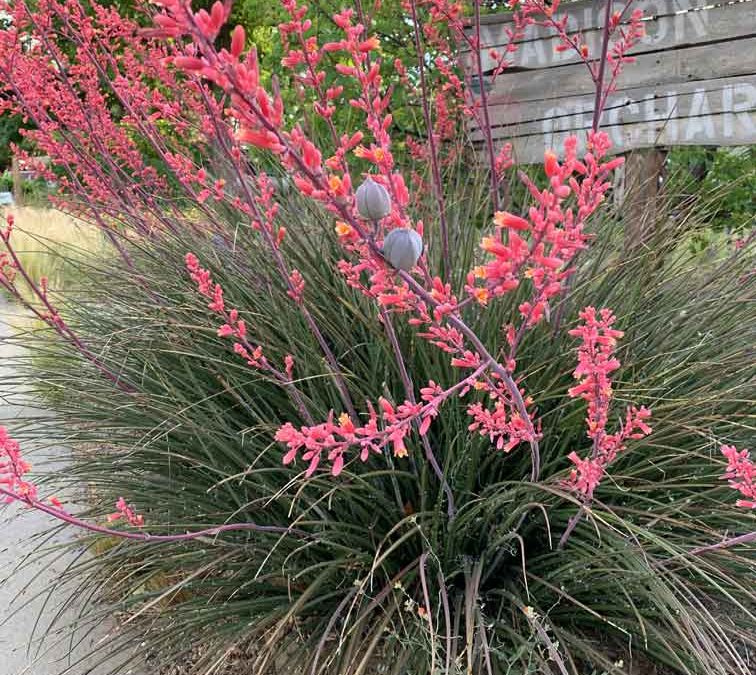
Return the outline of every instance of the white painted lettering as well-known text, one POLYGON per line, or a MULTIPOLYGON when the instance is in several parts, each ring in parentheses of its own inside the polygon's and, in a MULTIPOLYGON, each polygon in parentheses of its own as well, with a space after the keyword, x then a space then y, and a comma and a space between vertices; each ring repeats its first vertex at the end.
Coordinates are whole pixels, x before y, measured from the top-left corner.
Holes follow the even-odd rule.
POLYGON ((734 98, 736 99, 732 108, 739 125, 745 133, 744 144, 751 144, 756 143, 756 85, 749 83, 742 83, 734 86, 734 98))
MULTIPOLYGON (((710 15, 709 10, 704 10, 702 11, 690 11, 677 16, 685 17, 693 32, 698 37, 705 37, 708 33, 708 26, 710 15)), ((691 36, 684 34, 691 31, 683 28, 683 34, 680 39, 684 39, 691 36)))
POLYGON ((725 86, 722 90, 723 127, 723 134, 725 138, 729 138, 733 136, 734 130, 734 125, 733 102, 734 99, 732 86, 725 86))
POLYGON ((541 40, 535 40, 526 42, 522 45, 520 50, 521 54, 521 66, 534 67, 545 62, 547 58, 546 49, 547 41, 541 40))
POLYGON ((692 99, 690 113, 690 117, 686 125, 685 136, 685 140, 688 141, 699 138, 705 140, 714 137, 715 133, 713 121, 711 117, 711 113, 705 89, 701 88, 695 90, 692 99))
POLYGON ((552 147, 555 132, 560 130, 564 116, 570 112, 562 107, 554 107, 546 110, 544 119, 542 125, 542 129, 544 137, 544 145, 546 149, 552 147))

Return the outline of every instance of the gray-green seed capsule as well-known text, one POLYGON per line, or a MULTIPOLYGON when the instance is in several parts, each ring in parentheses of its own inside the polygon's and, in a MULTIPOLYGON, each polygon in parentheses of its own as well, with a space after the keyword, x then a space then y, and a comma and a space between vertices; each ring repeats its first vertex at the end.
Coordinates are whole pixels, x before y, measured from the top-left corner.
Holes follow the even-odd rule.
POLYGON ((359 187, 356 191, 356 199, 358 211, 361 217, 367 220, 376 221, 380 220, 390 214, 391 210, 391 199, 386 188, 368 177, 359 187))
POLYGON ((415 266, 423 251, 423 242, 421 237, 416 231, 406 228, 397 228, 388 233, 384 240, 383 247, 383 254, 386 259, 394 268, 406 271, 410 271, 415 266))

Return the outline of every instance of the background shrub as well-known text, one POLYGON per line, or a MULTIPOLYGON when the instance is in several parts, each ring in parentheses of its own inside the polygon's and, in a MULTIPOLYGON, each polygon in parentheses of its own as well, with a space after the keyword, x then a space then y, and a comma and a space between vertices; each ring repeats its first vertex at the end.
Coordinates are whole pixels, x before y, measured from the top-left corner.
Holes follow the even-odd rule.
MULTIPOLYGON (((432 189, 424 147, 408 153, 385 132, 396 122, 372 65, 381 42, 363 37, 347 14, 332 17, 347 39, 306 52, 339 66, 322 81, 346 86, 313 102, 306 75, 293 74, 295 95, 284 97, 247 44, 242 30, 222 31, 229 5, 215 3, 210 14, 192 14, 183 3, 164 2, 157 34, 104 8, 43 1, 52 21, 33 22, 27 4, 14 5, 13 20, 40 39, 21 50, 14 34, 0 33, 0 71, 15 77, 8 110, 30 112, 37 127, 27 132, 60 171, 61 204, 96 224, 113 245, 112 255, 73 259, 78 281, 59 295, 42 287, 30 307, 57 337, 33 328, 22 337, 32 347, 17 367, 53 413, 18 424, 14 431, 25 447, 64 441, 76 456, 67 480, 91 488, 92 504, 80 526, 106 522, 123 496, 146 520, 112 525, 140 542, 97 539, 68 572, 85 598, 107 600, 87 613, 89 623, 115 611, 125 618, 117 640, 167 658, 196 653, 196 672, 213 672, 239 647, 249 652, 251 672, 334 673, 630 673, 640 655, 655 668, 694 675, 747 675, 754 641, 753 512, 734 507, 736 496, 721 478, 719 442, 745 443, 753 424, 753 237, 703 260, 692 257, 685 240, 700 221, 700 206, 684 200, 641 247, 624 249, 611 213, 584 222, 609 185, 601 171, 547 153, 540 179, 508 197, 529 220, 498 210, 505 191, 458 132, 463 120, 441 115, 444 104, 468 112, 441 81, 431 81, 443 144, 432 189), (445 274, 456 292, 470 295, 455 310, 475 332, 455 355, 472 346, 487 363, 508 359, 506 324, 530 319, 520 303, 531 298, 546 316, 519 345, 516 367, 494 366, 505 384, 513 370, 537 409, 542 462, 520 447, 505 455, 476 432, 462 402, 452 399, 426 437, 442 468, 440 481, 413 438, 408 458, 391 451, 349 461, 338 478, 321 469, 308 477, 301 459, 287 465, 275 435, 284 424, 327 419, 345 408, 322 355, 334 352, 361 421, 372 400, 404 401, 404 387, 390 339, 388 316, 402 314, 401 293, 410 289, 433 307, 445 274), (615 464, 592 500, 567 488, 570 452, 586 453, 584 404, 568 397, 577 346, 568 331, 585 305, 612 307, 623 330, 612 428, 626 400, 653 408, 655 433, 635 441, 615 464), (294 354, 293 382, 247 366, 219 334, 219 287, 199 293, 185 266, 190 251, 223 287, 227 306, 239 308, 249 336, 275 364, 294 354), (378 246, 395 227, 411 227, 427 246, 427 267, 400 273, 388 266, 378 246), (383 222, 362 223, 352 190, 367 174, 395 190, 393 208, 383 222), (486 268, 476 283, 475 263, 506 262, 518 241, 528 250, 516 290, 495 298, 506 273, 486 268), (373 299, 354 291, 336 269, 342 255, 363 266, 373 299), (222 524, 255 526, 182 542, 155 537, 222 524), (324 100, 345 130, 359 117, 362 139, 332 133, 322 108, 324 100), (275 173, 276 159, 287 171, 275 176, 276 216, 261 172, 275 173), (511 224, 506 240, 481 239, 494 220, 511 224), (585 513, 563 549, 557 545, 577 512, 585 513), (388 159, 394 151, 410 164, 398 175, 388 159), (345 238, 356 232, 358 244, 341 246, 333 227, 345 238), (585 227, 590 227, 594 245, 581 254, 585 227), (306 311, 323 334, 321 345, 312 335, 306 311), (307 281, 298 298, 292 269, 307 281), (441 486, 447 484, 458 505, 455 513, 441 486), (288 394, 294 386, 305 405, 295 405, 288 394), (554 280, 547 295, 538 278, 554 280)), ((401 351, 416 385, 459 381, 459 368, 404 321, 397 321, 401 351)), ((642 23, 634 14, 615 51, 624 54, 642 23)), ((482 376, 464 402, 499 395, 482 376)), ((440 311, 425 324, 443 331, 463 319, 440 311)), ((447 28, 422 33, 442 54, 447 28)), ((290 2, 291 25, 279 29, 293 36, 302 17, 290 2)), ((530 427, 528 414, 511 402, 509 414, 530 427)), ((2 271, 25 267, 5 257, 2 271)), ((590 138, 600 157, 603 136, 590 138)), ((423 47, 413 68, 426 67, 423 47)))
MULTIPOLYGON (((292 525, 306 535, 235 534, 202 543, 159 545, 114 542, 71 569, 83 588, 104 590, 110 601, 99 612, 123 611, 139 618, 124 642, 148 634, 147 649, 174 656, 200 647, 198 669, 213 664, 234 646, 247 648, 254 673, 285 666, 293 672, 356 672, 422 673, 446 660, 445 610, 453 621, 450 661, 480 673, 489 661, 494 672, 541 672, 555 662, 550 649, 574 672, 625 672, 642 655, 676 673, 739 673, 754 642, 753 548, 746 546, 692 557, 685 552, 716 540, 720 532, 752 531, 754 515, 732 509, 733 495, 721 479, 717 442, 747 443, 752 433, 754 377, 752 253, 729 254, 705 266, 678 246, 681 231, 671 220, 656 232, 653 246, 628 258, 611 220, 598 224, 598 243, 584 258, 563 320, 566 329, 587 302, 613 307, 626 334, 622 342, 618 397, 654 407, 654 433, 622 456, 563 552, 555 544, 578 505, 557 481, 567 473, 567 452, 584 446, 584 405, 568 398, 575 340, 546 323, 526 342, 520 361, 526 385, 538 403, 544 429, 542 449, 545 483, 529 483, 529 457, 522 449, 505 456, 468 430, 464 404, 451 404, 430 434, 458 502, 459 516, 448 524, 438 485, 422 462, 378 458, 347 468, 338 481, 322 474, 305 481, 300 466, 281 466, 282 449, 269 441, 276 427, 296 414, 286 396, 247 368, 215 333, 214 324, 183 268, 185 250, 197 252, 274 357, 296 351, 299 381, 315 411, 323 415, 340 403, 323 383, 322 355, 280 282, 265 275, 267 252, 243 232, 230 246, 217 233, 185 231, 162 239, 160 247, 133 248, 135 269, 89 260, 80 290, 66 293, 65 317, 113 369, 140 385, 138 397, 124 396, 59 342, 47 343, 50 358, 25 373, 47 397, 56 415, 26 433, 67 442, 77 455, 69 480, 93 488, 93 517, 123 494, 143 511, 153 533, 234 521, 292 525), (433 604, 433 634, 417 609, 424 606, 423 575, 433 604), (443 575, 449 596, 442 602, 438 577, 443 575), (470 624, 487 628, 463 638, 470 624)), ((306 300, 346 369, 355 401, 389 395, 400 383, 388 342, 369 305, 332 271, 337 255, 327 216, 290 197, 283 219, 296 224, 285 252, 309 278, 306 300)), ((402 343, 417 381, 449 379, 448 367, 427 343, 402 330, 402 343)), ((492 344, 519 299, 515 297, 484 312, 470 309, 468 319, 492 344)), ((453 181, 460 224, 473 218, 475 181, 453 181)), ((479 234, 461 226, 455 245, 461 259, 472 258, 479 234)))

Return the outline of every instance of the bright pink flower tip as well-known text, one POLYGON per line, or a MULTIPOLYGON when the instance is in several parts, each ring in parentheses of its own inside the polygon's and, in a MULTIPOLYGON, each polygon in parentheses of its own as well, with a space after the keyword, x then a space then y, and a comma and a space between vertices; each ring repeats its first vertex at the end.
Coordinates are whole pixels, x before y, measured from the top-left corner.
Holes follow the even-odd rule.
POLYGON ((756 464, 751 460, 750 453, 747 449, 739 450, 733 445, 722 445, 720 451, 728 460, 726 471, 721 478, 728 480, 729 486, 748 499, 740 499, 736 500, 736 506, 743 508, 756 508, 756 471, 756 464))

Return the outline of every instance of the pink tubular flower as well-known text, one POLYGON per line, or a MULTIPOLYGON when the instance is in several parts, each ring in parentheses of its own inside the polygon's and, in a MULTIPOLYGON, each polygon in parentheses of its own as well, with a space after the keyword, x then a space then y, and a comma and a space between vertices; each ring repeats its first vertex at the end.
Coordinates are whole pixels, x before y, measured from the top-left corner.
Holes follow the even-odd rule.
POLYGON ((611 374, 621 365, 614 355, 617 340, 623 336, 622 332, 613 328, 615 318, 610 309, 603 309, 597 312, 593 307, 586 307, 580 314, 583 323, 569 333, 583 340, 578 352, 578 365, 573 373, 579 384, 569 389, 570 397, 579 397, 588 402, 588 408, 586 420, 588 437, 594 442, 591 455, 583 459, 574 451, 568 457, 575 466, 565 484, 590 500, 605 474, 606 468, 626 447, 626 442, 631 439, 640 439, 652 432, 646 421, 651 414, 648 408, 631 406, 627 409, 625 419, 619 431, 613 434, 607 433, 606 429, 613 393, 611 374))
POLYGON ((756 466, 750 457, 750 452, 746 449, 738 451, 736 447, 731 445, 722 445, 720 449, 728 461, 727 469, 722 478, 728 480, 730 487, 740 492, 746 499, 740 499, 735 502, 738 507, 756 509, 756 466))
POLYGON ((368 421, 359 427, 344 413, 335 421, 333 410, 324 423, 297 428, 289 422, 278 429, 274 438, 287 446, 288 451, 283 458, 283 463, 287 465, 294 461, 300 452, 303 460, 310 463, 304 474, 308 477, 314 474, 324 454, 331 463, 331 474, 337 477, 343 469, 346 451, 353 447, 359 448, 361 461, 367 461, 371 453, 381 453, 389 449, 395 457, 403 458, 409 454, 404 441, 412 431, 413 424, 418 424, 419 435, 425 435, 443 403, 454 395, 462 396, 477 383, 480 376, 489 367, 486 362, 464 379, 445 390, 432 381, 420 391, 423 403, 406 401, 396 407, 382 397, 378 402, 379 411, 368 402, 368 421))
POLYGON ((219 284, 213 283, 211 274, 208 270, 201 267, 196 256, 190 252, 185 255, 185 263, 192 279, 197 285, 199 293, 212 300, 208 305, 209 309, 222 316, 226 322, 217 329, 218 337, 235 337, 234 351, 247 361, 248 365, 257 368, 266 368, 267 362, 260 347, 252 347, 247 340, 247 329, 244 320, 240 319, 238 310, 234 309, 227 311, 223 299, 223 290, 219 284))
POLYGON ((468 408, 468 414, 475 420, 467 427, 471 431, 479 431, 480 435, 487 437, 498 450, 508 453, 522 441, 527 441, 529 437, 527 425, 516 413, 507 414, 512 408, 500 399, 495 402, 492 410, 487 409, 480 403, 471 404, 468 408))
POLYGON ((133 507, 128 505, 122 496, 117 501, 115 506, 116 506, 117 511, 107 516, 107 521, 110 523, 114 522, 124 517, 133 527, 140 527, 144 525, 144 519, 141 514, 137 514, 133 507))
POLYGON ((584 230, 587 219, 600 205, 606 192, 611 186, 611 172, 624 160, 617 158, 602 162, 610 146, 607 134, 590 132, 589 144, 592 149, 581 162, 576 155, 577 137, 569 137, 564 144, 565 160, 560 163, 555 152, 546 152, 543 165, 551 186, 541 191, 524 173, 521 177, 536 203, 523 217, 502 210, 494 215, 495 235, 483 237, 480 248, 494 257, 468 274, 467 292, 479 301, 506 294, 514 290, 526 279, 532 284, 532 297, 520 306, 521 320, 529 328, 548 316, 550 301, 563 292, 565 282, 574 271, 571 264, 578 252, 587 247, 588 235, 584 230), (573 196, 577 209, 566 200, 573 196), (482 279, 483 289, 478 284, 482 279))
POLYGON ((294 269, 289 276, 290 289, 287 293, 295 302, 299 303, 301 302, 305 287, 305 281, 302 275, 298 270, 294 269))
MULTIPOLYGON (((30 465, 22 458, 18 442, 11 438, 6 427, 0 425, 0 486, 26 499, 37 499, 37 487, 23 478, 31 469, 30 465)), ((6 495, 5 502, 12 502, 13 498, 6 495)))
MULTIPOLYGON (((19 443, 10 436, 5 426, 0 426, 0 490, 7 504, 18 500, 31 507, 38 508, 38 487, 24 479, 25 475, 31 470, 31 466, 23 459, 20 448, 19 443)), ((127 505, 122 496, 115 504, 117 511, 107 517, 108 522, 114 522, 124 516, 132 526, 142 526, 144 522, 143 516, 137 515, 133 508, 127 505)), ((46 500, 56 509, 52 512, 71 520, 76 520, 63 511, 61 501, 52 495, 46 500)))

